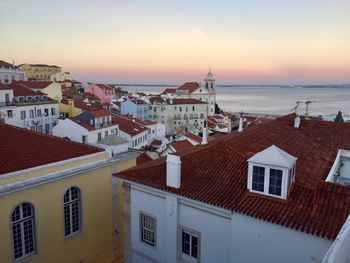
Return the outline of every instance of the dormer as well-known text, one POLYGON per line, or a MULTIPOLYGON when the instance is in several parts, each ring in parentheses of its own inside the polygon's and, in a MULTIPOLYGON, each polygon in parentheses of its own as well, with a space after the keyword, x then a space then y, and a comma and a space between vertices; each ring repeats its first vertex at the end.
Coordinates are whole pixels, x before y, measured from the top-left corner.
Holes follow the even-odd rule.
POLYGON ((250 192, 283 199, 287 199, 291 186, 295 179, 296 162, 297 158, 291 155, 274 145, 273 145, 262 151, 257 153, 248 160, 248 179, 247 186, 250 192))

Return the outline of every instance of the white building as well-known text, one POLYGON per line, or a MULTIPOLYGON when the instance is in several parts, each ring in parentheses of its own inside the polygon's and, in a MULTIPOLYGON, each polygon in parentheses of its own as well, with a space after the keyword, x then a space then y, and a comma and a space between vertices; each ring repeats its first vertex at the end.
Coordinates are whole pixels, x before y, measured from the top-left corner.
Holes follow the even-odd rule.
POLYGON ((122 116, 118 115, 113 115, 113 120, 117 123, 119 124, 119 135, 123 138, 129 142, 129 148, 134 149, 139 149, 149 144, 148 139, 149 129, 146 127, 142 125, 137 124, 135 120, 136 119, 128 119, 122 116))
POLYGON ((161 99, 155 99, 157 100, 151 98, 151 103, 149 106, 149 118, 152 120, 165 125, 165 131, 166 135, 181 135, 185 133, 192 132, 197 133, 202 130, 204 126, 204 122, 207 117, 208 104, 200 100, 187 98, 188 99, 165 99, 164 101, 161 99))
POLYGON ((39 132, 52 133, 52 128, 56 125, 59 114, 59 107, 58 102, 49 98, 46 94, 39 91, 34 91, 16 82, 9 84, 0 84, 0 120, 6 123, 16 126, 30 129, 39 132))
POLYGON ((25 71, 17 67, 13 64, 8 63, 4 61, 0 60, 0 85, 1 83, 8 84, 13 82, 11 81, 18 80, 16 81, 23 80, 21 81, 26 80, 26 76, 25 71))
POLYGON ((215 114, 216 92, 216 85, 215 80, 210 70, 206 76, 203 82, 187 82, 183 84, 183 85, 176 89, 168 88, 160 95, 165 98, 190 98, 199 100, 204 102, 208 104, 207 115, 211 116, 215 114))
POLYGON ((350 189, 340 183, 339 177, 346 177, 348 169, 340 170, 350 164, 350 137, 330 136, 336 128, 342 136, 350 133, 350 125, 303 120, 301 126, 293 127, 293 120, 280 119, 238 134, 232 134, 212 142, 204 146, 195 146, 189 151, 181 152, 147 164, 115 175, 125 188, 124 196, 125 262, 249 262, 286 263, 305 262, 346 263, 350 257, 348 246, 350 238, 349 225, 346 221, 350 212, 350 189), (337 148, 346 149, 336 157, 337 148), (323 126, 323 133, 318 132, 323 126))

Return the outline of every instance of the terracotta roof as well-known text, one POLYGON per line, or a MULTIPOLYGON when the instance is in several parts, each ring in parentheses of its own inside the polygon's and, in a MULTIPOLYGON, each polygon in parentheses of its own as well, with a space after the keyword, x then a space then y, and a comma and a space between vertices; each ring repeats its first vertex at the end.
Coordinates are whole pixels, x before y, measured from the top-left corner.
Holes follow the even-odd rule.
POLYGON ((167 88, 160 94, 174 93, 178 90, 175 88, 167 88))
POLYGON ((79 115, 74 117, 69 117, 70 120, 81 126, 85 128, 89 131, 97 130, 102 129, 113 126, 118 125, 118 124, 112 117, 112 121, 110 125, 101 127, 100 128, 96 128, 92 125, 89 123, 82 121, 84 120, 79 119, 79 115))
POLYGON ((136 118, 131 115, 120 114, 119 116, 118 114, 119 117, 127 120, 132 121, 137 124, 140 125, 146 126, 155 124, 158 123, 150 120, 143 120, 136 118))
POLYGON ((113 90, 114 91, 115 90, 112 86, 104 84, 94 84, 97 86, 103 89, 108 90, 113 90))
POLYGON ((149 98, 150 103, 153 104, 155 103, 153 102, 160 103, 164 103, 164 100, 159 96, 153 96, 149 98))
POLYGON ((35 96, 40 95, 38 96, 46 95, 48 95, 40 91, 35 91, 17 82, 13 82, 10 84, 0 84, 0 89, 5 90, 13 90, 14 97, 23 96, 35 96))
POLYGON ((190 99, 190 98, 188 99, 166 99, 166 103, 169 105, 173 105, 188 104, 207 104, 207 103, 200 100, 194 99, 190 99), (172 104, 171 102, 172 100, 172 104))
POLYGON ((194 146, 176 154, 181 157, 181 187, 177 189, 166 186, 166 159, 162 158, 119 173, 115 175, 120 178, 159 189, 216 206, 238 212, 253 217, 297 230, 334 240, 350 212, 350 187, 324 182, 335 159, 336 151, 324 146, 303 134, 297 129, 292 128, 280 121, 276 120, 265 124, 251 128, 242 133, 231 134, 212 140, 211 144, 194 146), (298 158, 296 166, 296 180, 293 185, 287 201, 251 193, 246 188, 248 167, 247 160, 256 153, 269 147, 275 145, 290 154, 298 158))
MULTIPOLYGON (((327 121, 315 119, 306 119, 302 116, 301 124, 298 130, 305 135, 321 144, 336 150, 341 149, 345 149, 350 150, 350 122, 337 122, 327 121)), ((294 120, 296 116, 295 114, 291 114, 277 119, 283 122, 290 126, 290 127, 294 127, 294 120)))
POLYGON ((109 111, 102 108, 95 108, 87 110, 93 117, 103 117, 112 115, 113 114, 109 111))
POLYGON ((152 145, 160 146, 162 143, 162 141, 158 140, 153 140, 152 145))
POLYGON ((115 122, 119 124, 119 129, 124 132, 132 136, 134 136, 148 130, 148 128, 143 126, 136 123, 131 120, 124 118, 118 115, 113 115, 112 117, 115 122))
POLYGON ((179 141, 171 145, 175 150, 176 152, 180 152, 186 149, 191 148, 193 147, 192 143, 190 143, 186 138, 185 140, 179 141))
POLYGON ((199 83, 195 82, 187 82, 185 83, 177 89, 180 90, 188 90, 190 94, 191 93, 193 92, 200 87, 199 83))
POLYGON ((34 132, 26 129, 4 124, 0 124, 0 160, 0 174, 4 174, 56 162, 78 157, 96 153, 104 151, 102 149, 66 140, 64 139, 42 133, 34 132))
POLYGON ((199 136, 192 133, 187 133, 185 136, 190 139, 199 143, 203 142, 202 141, 202 138, 199 136))
POLYGON ((14 81, 15 83, 19 83, 23 85, 28 88, 33 89, 44 89, 49 86, 49 85, 53 83, 52 81, 14 81))
POLYGON ((146 153, 143 153, 137 157, 136 160, 136 164, 139 165, 153 160, 153 159, 149 157, 146 153))
POLYGON ((13 65, 9 63, 2 60, 0 60, 0 67, 11 68, 13 68, 13 65))

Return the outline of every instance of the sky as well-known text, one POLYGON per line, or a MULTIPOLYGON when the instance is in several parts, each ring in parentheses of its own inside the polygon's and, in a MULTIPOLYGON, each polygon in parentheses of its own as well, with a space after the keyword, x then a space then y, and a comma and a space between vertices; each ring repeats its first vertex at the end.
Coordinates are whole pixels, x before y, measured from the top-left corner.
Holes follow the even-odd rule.
POLYGON ((201 81, 210 68, 218 84, 331 84, 350 83, 350 0, 344 0, 174 0, 62 0, 58 1, 40 0, 0 0, 0 60, 18 63, 40 63, 60 65, 64 71, 69 71, 77 80, 110 83, 180 84, 186 81, 201 81))

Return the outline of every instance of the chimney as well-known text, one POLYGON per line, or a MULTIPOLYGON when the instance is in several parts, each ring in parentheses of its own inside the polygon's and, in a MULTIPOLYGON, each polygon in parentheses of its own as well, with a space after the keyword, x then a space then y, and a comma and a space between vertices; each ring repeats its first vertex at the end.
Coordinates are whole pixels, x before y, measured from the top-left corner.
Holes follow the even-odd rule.
POLYGON ((171 98, 169 101, 169 104, 173 104, 173 100, 171 98))
POLYGON ((239 121, 239 125, 238 132, 242 132, 243 130, 243 117, 242 119, 243 112, 241 112, 239 121))
POLYGON ((299 116, 295 116, 297 117, 294 119, 294 128, 299 128, 301 124, 301 118, 299 116))
POLYGON ((203 145, 208 144, 207 137, 207 122, 205 119, 204 124, 202 137, 202 141, 201 144, 203 145))
POLYGON ((167 186, 176 188, 180 188, 181 182, 181 161, 180 156, 169 154, 168 153, 166 164, 167 169, 166 170, 166 182, 167 186))

